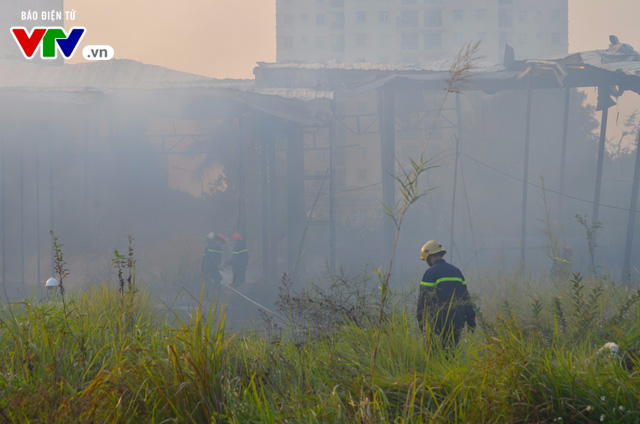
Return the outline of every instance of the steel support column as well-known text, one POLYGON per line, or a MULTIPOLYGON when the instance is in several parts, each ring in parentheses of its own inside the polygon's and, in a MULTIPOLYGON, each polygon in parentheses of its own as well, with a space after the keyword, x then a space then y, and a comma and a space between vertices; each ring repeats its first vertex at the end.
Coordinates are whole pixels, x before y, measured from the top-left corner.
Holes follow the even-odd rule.
MULTIPOLYGON (((598 87, 598 104, 602 109, 601 128, 598 153, 597 162, 596 181, 593 205, 592 221, 592 225, 596 225, 598 223, 599 215, 599 208, 603 169, 603 164, 605 153, 606 138, 608 118, 608 111, 609 105, 605 99, 610 100, 608 93, 609 91, 608 87, 598 87)), ((593 237, 594 246, 595 244, 596 234, 596 230, 594 230, 593 237)), ((591 267, 595 267, 594 263, 591 267)))
POLYGON ((89 207, 89 194, 90 196, 89 187, 89 142, 89 128, 91 116, 88 107, 81 116, 83 117, 83 133, 82 137, 83 155, 83 211, 84 225, 88 227, 89 207))
POLYGON ((568 128, 570 105, 570 88, 565 88, 564 108, 563 127, 562 141, 561 154, 560 175, 559 190, 559 196, 558 213, 560 219, 561 217, 563 200, 564 192, 564 183, 566 160, 566 149, 568 137, 568 128))
MULTIPOLYGON (((49 135, 49 150, 48 154, 49 158, 49 195, 50 223, 49 230, 53 232, 55 228, 54 224, 55 220, 54 211, 54 160, 53 156, 54 150, 53 143, 54 145, 54 139, 57 135, 58 126, 53 126, 53 134, 49 135)), ((53 237, 51 237, 51 277, 55 276, 55 255, 53 237)))
MULTIPOLYGON (((378 107, 381 143, 381 158, 382 200, 384 205, 392 211, 395 207, 395 126, 395 95, 393 87, 386 86, 378 90, 378 107)), ((387 262, 391 257, 395 235, 396 228, 392 217, 388 216, 385 209, 385 215, 383 227, 384 258, 387 262)))
MULTIPOLYGON (((288 268, 293 274, 297 255, 298 247, 301 240, 305 222, 304 163, 304 130, 303 126, 297 123, 289 123, 287 126, 287 240, 287 260, 288 268)), ((291 277, 295 279, 296 276, 292 274, 291 277)))
POLYGON ((456 148, 454 160, 453 192, 452 197, 451 219, 450 242, 450 248, 453 254, 454 242, 454 233, 455 211, 455 206, 457 190, 457 175, 459 155, 459 147, 461 138, 462 126, 461 121, 462 117, 461 112, 460 98, 460 94, 456 93, 455 97, 456 101, 456 125, 457 129, 456 144, 456 148))
POLYGON ((636 157, 633 181, 629 211, 627 231, 626 237, 624 258, 623 267, 623 280, 626 284, 630 282, 631 270, 631 252, 632 250, 635 226, 635 220, 637 209, 638 194, 640 183, 640 131, 639 129, 636 147, 636 157))
POLYGON ((244 139, 245 135, 244 128, 245 123, 244 114, 241 114, 238 120, 237 156, 238 170, 238 219, 237 228, 245 240, 247 240, 246 229, 246 209, 245 186, 245 157, 244 139))
POLYGON ((268 139, 268 155, 269 201, 269 229, 270 253, 269 280, 274 282, 277 277, 278 253, 278 239, 276 229, 279 228, 278 211, 277 185, 276 178, 276 171, 277 167, 275 141, 276 143, 276 130, 281 124, 279 120, 273 120, 272 123, 274 129, 268 139))
POLYGON ((2 271, 2 284, 6 284, 6 268, 7 264, 6 257, 6 191, 6 151, 5 147, 7 136, 7 126, 9 123, 6 117, 6 111, 4 107, 1 110, 0 118, 3 121, 0 127, 0 205, 0 243, 2 271))
POLYGON ((336 101, 334 97, 331 103, 331 117, 329 131, 329 267, 331 272, 334 273, 336 269, 336 238, 335 215, 335 147, 336 137, 335 133, 336 119, 336 101))
POLYGON ((18 137, 20 145, 19 149, 20 159, 19 157, 20 165, 20 176, 19 180, 20 190, 20 288, 25 290, 25 228, 24 224, 25 220, 24 184, 24 143, 27 142, 31 133, 29 130, 23 130, 18 137), (24 136, 25 132, 28 133, 26 137, 24 136))
POLYGON ((268 162, 269 158, 269 150, 270 140, 273 136, 270 126, 270 123, 264 115, 261 119, 262 123, 261 158, 261 192, 262 226, 262 272, 263 278, 268 280, 270 276, 271 253, 270 250, 270 234, 269 227, 270 223, 269 214, 269 166, 268 162))
POLYGON ((41 284, 41 249, 40 245, 41 241, 40 226, 40 152, 39 154, 40 146, 40 140, 43 139, 44 131, 41 129, 36 132, 35 143, 36 166, 35 173, 36 195, 36 247, 37 269, 37 284, 41 284))
POLYGON ((531 115, 532 91, 532 71, 530 68, 528 76, 527 98, 526 117, 525 142, 524 151, 524 165, 523 178, 522 201, 521 235, 520 272, 524 271, 525 266, 526 230, 527 203, 528 183, 529 153, 530 137, 531 115))

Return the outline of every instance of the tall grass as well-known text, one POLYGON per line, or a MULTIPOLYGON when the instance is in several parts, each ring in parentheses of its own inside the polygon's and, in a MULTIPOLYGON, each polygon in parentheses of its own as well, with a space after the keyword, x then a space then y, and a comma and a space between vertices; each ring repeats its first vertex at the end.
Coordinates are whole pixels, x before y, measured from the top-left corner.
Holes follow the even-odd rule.
MULTIPOLYGON (((640 342, 640 294, 605 280, 586 280, 577 276, 565 284, 505 275, 494 275, 494 294, 480 293, 477 299, 482 313, 475 335, 466 333, 457 351, 447 353, 431 348, 431 339, 413 322, 413 306, 395 302, 379 331, 377 316, 337 319, 331 331, 302 337, 298 326, 294 337, 284 330, 277 339, 257 331, 226 332, 224 305, 198 303, 187 320, 159 314, 146 292, 120 294, 118 287, 96 286, 83 293, 66 292, 67 315, 58 298, 38 300, 34 297, 20 301, 0 304, 0 422, 161 422, 362 423, 395 422, 478 423, 531 422, 640 422, 640 381, 635 370, 640 342), (606 341, 616 341, 623 350, 623 361, 595 352, 606 341), (370 358, 377 345, 378 357, 372 385, 370 379, 370 358)), ((332 299, 341 299, 329 281, 332 299)))

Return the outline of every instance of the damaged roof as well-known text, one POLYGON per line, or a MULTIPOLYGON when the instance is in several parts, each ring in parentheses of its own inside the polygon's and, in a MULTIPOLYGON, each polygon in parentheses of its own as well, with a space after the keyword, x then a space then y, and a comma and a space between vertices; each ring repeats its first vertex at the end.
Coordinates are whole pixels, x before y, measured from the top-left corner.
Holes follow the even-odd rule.
POLYGON ((174 70, 160 66, 144 64, 133 60, 123 59, 111 59, 113 60, 76 64, 65 64, 61 66, 50 66, 19 60, 0 60, 0 88, 45 89, 87 89, 94 88, 98 89, 123 88, 158 88, 170 86, 191 86, 200 84, 205 85, 244 86, 251 84, 251 80, 219 80, 199 75, 174 70))
MULTIPOLYGON (((561 57, 544 59, 514 60, 513 48, 507 46, 504 64, 498 65, 477 62, 469 72, 467 88, 493 92, 500 90, 526 88, 531 75, 532 88, 558 88, 616 86, 614 93, 630 90, 640 94, 640 54, 627 44, 616 43, 611 45, 608 49, 583 52, 561 57)), ((261 88, 274 87, 305 87, 317 90, 323 89, 334 90, 345 96, 355 95, 378 88, 391 83, 398 85, 412 85, 419 84, 422 88, 434 90, 446 89, 451 61, 439 61, 419 65, 401 66, 366 63, 343 64, 261 63, 255 68, 256 86, 261 88)))
MULTIPOLYGON (((0 90, 6 95, 37 101, 62 101, 80 103, 88 103, 98 98, 117 93, 141 104, 169 105, 187 100, 192 106, 191 114, 206 114, 207 108, 229 109, 228 113, 235 113, 242 104, 274 116, 310 125, 323 125, 330 121, 330 102, 337 96, 353 96, 380 88, 389 84, 429 90, 446 89, 451 61, 439 61, 426 64, 404 66, 363 63, 340 64, 260 63, 254 70, 255 80, 217 79, 124 59, 58 66, 49 66, 18 60, 0 60, 0 90), (235 107, 230 107, 229 99, 235 107)), ((526 88, 530 82, 532 88, 605 87, 610 88, 610 95, 617 96, 628 89, 640 94, 640 55, 631 46, 619 43, 616 38, 607 50, 596 50, 547 59, 514 60, 513 49, 507 48, 504 63, 499 65, 476 62, 465 85, 470 89, 491 93, 501 90, 526 88)))
POLYGON ((183 112, 193 117, 201 117, 213 113, 218 115, 224 111, 230 114, 239 113, 241 104, 281 118, 311 125, 328 122, 329 101, 334 97, 331 90, 317 90, 306 88, 256 88, 254 80, 242 79, 217 79, 124 59, 114 60, 58 66, 51 66, 19 60, 0 60, 0 91, 7 97, 29 101, 48 101, 84 104, 112 95, 126 102, 138 104, 142 107, 152 108, 174 116, 183 112), (191 105, 180 111, 176 105, 191 105))

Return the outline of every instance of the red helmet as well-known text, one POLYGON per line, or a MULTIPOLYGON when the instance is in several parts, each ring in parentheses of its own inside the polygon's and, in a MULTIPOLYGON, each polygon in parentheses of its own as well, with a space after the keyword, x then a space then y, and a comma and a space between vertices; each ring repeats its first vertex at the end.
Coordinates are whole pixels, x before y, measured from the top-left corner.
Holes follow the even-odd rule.
POLYGON ((241 234, 236 232, 237 233, 232 234, 231 239, 235 241, 243 240, 241 234))
POLYGON ((216 234, 214 239, 221 240, 222 242, 226 242, 226 237, 222 234, 216 234))

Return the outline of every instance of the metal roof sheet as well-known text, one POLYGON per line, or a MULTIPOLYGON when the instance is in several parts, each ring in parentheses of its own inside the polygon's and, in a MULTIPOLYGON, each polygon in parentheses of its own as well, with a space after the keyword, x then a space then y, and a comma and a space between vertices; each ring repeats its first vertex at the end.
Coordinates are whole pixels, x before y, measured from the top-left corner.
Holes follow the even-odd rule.
POLYGON ((591 66, 613 72, 621 71, 628 75, 640 76, 640 60, 628 60, 616 61, 612 60, 610 55, 607 54, 605 50, 594 50, 596 51, 580 52, 579 56, 583 63, 591 66))
POLYGON ((270 88, 256 89, 254 80, 216 79, 124 59, 60 66, 49 66, 22 61, 0 60, 0 89, 15 89, 28 91, 91 92, 109 92, 121 89, 159 90, 164 89, 229 89, 304 101, 333 98, 333 91, 304 88, 270 88))
MULTIPOLYGON (((382 71, 409 72, 414 71, 423 72, 430 71, 437 72, 448 71, 451 66, 452 60, 441 60, 424 63, 400 65, 401 64, 385 64, 370 62, 338 63, 334 61, 323 63, 308 63, 286 62, 258 62, 258 68, 265 69, 288 69, 311 70, 334 70, 357 71, 382 71)), ((494 67, 496 65, 486 62, 478 62, 477 67, 486 68, 494 67)))
POLYGON ((114 60, 59 66, 49 66, 18 60, 0 60, 0 88, 49 89, 86 89, 90 88, 107 89, 128 88, 132 87, 141 88, 160 88, 166 86, 192 86, 196 85, 233 87, 235 85, 246 85, 251 80, 219 80, 199 75, 174 70, 160 66, 144 64, 136 61, 125 59, 112 59, 114 60))
POLYGON ((86 104, 101 96, 118 93, 118 98, 124 101, 139 102, 142 107, 164 107, 163 113, 179 113, 179 110, 169 110, 178 97, 183 104, 193 103, 197 109, 203 106, 217 108, 228 99, 275 116, 310 125, 328 122, 329 109, 328 101, 333 99, 333 91, 321 89, 303 88, 272 88, 256 89, 254 80, 216 79, 129 60, 115 60, 60 66, 50 66, 18 60, 0 60, 0 90, 5 97, 38 102, 58 102, 86 104))
POLYGON ((277 96, 289 99, 296 99, 306 101, 320 99, 333 99, 334 95, 334 92, 330 90, 319 90, 308 88, 286 88, 274 87, 270 88, 251 89, 253 90, 250 90, 260 94, 277 96))

